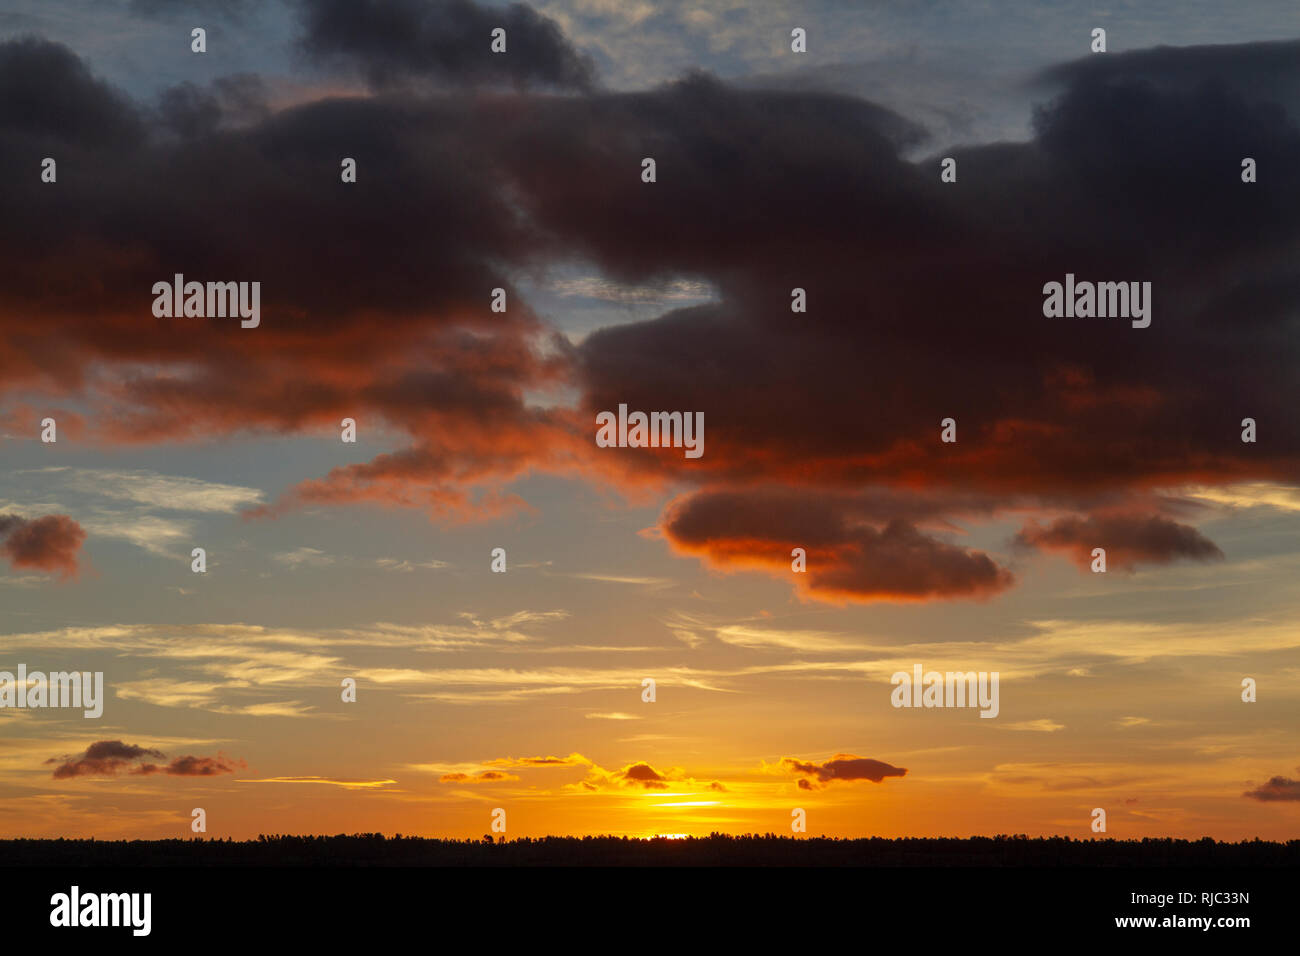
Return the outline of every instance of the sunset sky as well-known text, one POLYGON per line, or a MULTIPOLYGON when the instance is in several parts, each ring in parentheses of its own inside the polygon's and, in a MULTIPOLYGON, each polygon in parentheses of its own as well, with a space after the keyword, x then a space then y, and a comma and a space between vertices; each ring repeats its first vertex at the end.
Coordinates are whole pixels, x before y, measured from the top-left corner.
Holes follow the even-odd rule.
POLYGON ((791 810, 806 809, 809 833, 846 836, 1091 835, 1092 809, 1107 810, 1107 837, 1300 837, 1300 28, 1294 1, 955 4, 650 0, 556 0, 505 8, 460 1, 10 0, 0 26, 0 669, 103 671, 106 701, 98 721, 73 710, 0 709, 0 837, 188 838, 192 807, 207 810, 207 837, 356 832, 478 838, 504 807, 508 835, 790 833, 791 810), (596 414, 619 407, 704 413, 704 451, 596 447, 596 414), (150 288, 180 272, 188 280, 261 282, 261 320, 154 317, 150 288), (1065 279, 1152 282, 1152 322, 1043 316, 1043 285, 1065 279), (891 674, 924 670, 999 672, 1001 710, 893 708, 891 674), (496 25, 507 27, 507 53, 488 51, 496 25), (790 51, 792 28, 807 29, 808 53, 790 51), (1089 52, 1093 28, 1107 29, 1107 53, 1089 52), (194 26, 207 29, 207 53, 190 52, 194 26), (340 182, 342 158, 357 159, 357 182, 340 182), (942 158, 957 159, 957 182, 940 182, 942 158), (1089 570, 1094 547, 1107 549, 1107 573, 1089 570), (57 159, 57 182, 41 182, 42 158, 57 159), (1257 160, 1258 182, 1242 183, 1242 158, 1257 160), (791 312, 791 289, 807 290, 807 312, 791 312), (357 421, 357 443, 340 441, 342 419, 357 421))

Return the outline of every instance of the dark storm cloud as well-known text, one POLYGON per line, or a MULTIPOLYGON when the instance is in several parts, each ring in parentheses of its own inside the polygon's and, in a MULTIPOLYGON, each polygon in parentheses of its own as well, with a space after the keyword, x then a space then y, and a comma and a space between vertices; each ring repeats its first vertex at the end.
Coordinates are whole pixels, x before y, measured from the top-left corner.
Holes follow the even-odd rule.
POLYGON ((1169 47, 1108 53, 1104 56, 1090 55, 1046 69, 1035 79, 1042 85, 1072 85, 1116 80, 1145 82, 1167 88, 1193 89, 1208 83, 1224 85, 1236 89, 1252 99, 1285 103, 1293 107, 1300 104, 1300 39, 1270 42, 1192 47, 1169 47))
MULTIPOLYGON (((1300 182, 1300 132, 1267 90, 1223 83, 1165 84, 1080 70, 1037 118, 1034 142, 957 150, 958 182, 940 183, 937 156, 913 164, 900 157, 917 133, 906 121, 863 101, 828 94, 737 90, 701 74, 647 93, 546 96, 480 93, 326 100, 228 126, 193 89, 148 121, 59 46, 0 45, 0 75, 63 91, 69 102, 46 116, 19 97, 0 95, 0 163, 31 172, 12 181, 7 238, 0 240, 0 381, 7 392, 35 386, 101 398, 92 428, 111 441, 205 438, 250 429, 290 432, 336 427, 342 416, 377 418, 410 435, 410 446, 301 484, 266 514, 305 503, 374 501, 454 516, 496 514, 525 506, 506 486, 536 470, 626 487, 684 480, 689 488, 664 517, 667 540, 712 562, 790 572, 753 547, 825 545, 803 592, 831 600, 986 595, 1010 583, 993 557, 936 537, 959 520, 1037 508, 1063 529, 1124 513, 1135 561, 1214 556, 1213 546, 1188 527, 1171 551, 1143 544, 1163 488, 1262 479, 1294 484, 1300 476, 1298 349, 1300 182), (718 289, 718 302, 594 333, 577 348, 548 333, 508 277, 579 259, 619 281, 696 278, 718 289), (250 331, 229 320, 153 319, 149 288, 178 271, 195 280, 262 280, 263 324, 250 331), (679 449, 595 449, 593 414, 618 407, 703 411, 707 425, 704 458, 684 463, 679 449), (1070 272, 1082 280, 1152 282, 1152 326, 1134 330, 1125 319, 1045 319, 1042 286, 1070 272), (581 394, 575 407, 538 407, 524 394, 566 387, 581 394), (59 184, 40 183, 37 164, 59 142, 59 184), (1241 183, 1240 157, 1260 159, 1259 183, 1241 183), (339 183, 339 160, 357 158, 358 182, 339 183), (509 312, 489 312, 492 288, 508 290, 509 312), (1258 420, 1259 442, 1240 442, 1241 418, 1258 420), (640 182, 641 158, 656 158, 658 182, 640 182), (789 311, 793 287, 807 290, 808 313, 789 311), (957 419, 957 443, 938 441, 943 418, 957 419), (145 377, 140 363, 173 370, 145 377)), ((1233 56, 1276 58, 1273 45, 1244 45, 1233 56)), ((343 16, 332 4, 317 4, 320 18, 343 16)), ((1182 50, 1191 71, 1206 54, 1182 50)))
MULTIPOLYGON (((961 181, 940 185, 937 164, 903 165, 880 137, 841 142, 842 121, 800 125, 787 109, 777 118, 710 110, 709 101, 738 99, 729 91, 677 89, 676 137, 659 156, 660 182, 643 190, 648 226, 638 231, 612 209, 621 192, 592 158, 582 173, 601 203, 576 203, 566 225, 610 267, 643 274, 657 261, 718 279, 725 302, 598 332, 582 346, 590 407, 704 408, 714 431, 704 467, 746 474, 816 472, 844 483, 925 475, 925 484, 1017 488, 1034 478, 1044 487, 1104 488, 1193 471, 1189 440, 1219 473, 1262 465, 1294 475, 1297 423, 1279 396, 1294 392, 1295 337, 1285 334, 1300 281, 1294 261, 1282 253, 1296 229, 1297 187, 1283 177, 1247 186, 1239 180, 1239 156, 1264 142, 1300 159, 1300 138, 1293 126, 1265 124, 1266 109, 1204 93, 1113 99, 1109 112, 1096 107, 1097 91, 1081 88, 1043 118, 1043 142, 957 152, 961 181), (1051 320, 1042 315, 1042 285, 1068 272, 1084 277, 1145 279, 1154 282, 1154 325, 1145 331, 1114 320, 1051 320), (1239 442, 1239 408, 1267 409, 1274 440, 1261 450, 1239 442), (960 421, 957 445, 938 445, 939 421, 950 414, 960 421), (790 288, 808 289, 808 315, 790 313, 790 288), (1192 138, 1213 142, 1228 130, 1231 144, 1178 149, 1192 138), (1115 180, 1129 183, 1124 203, 1116 201, 1115 180), (1248 294, 1253 308, 1244 316, 1237 307, 1248 294)), ((579 136, 574 155, 595 144, 579 136)))
POLYGON ((248 73, 215 79, 207 88, 187 81, 165 89, 159 96, 157 111, 157 124, 184 138, 212 135, 221 125, 247 125, 265 119, 269 114, 266 89, 260 77, 248 73))
POLYGON ((267 0, 131 0, 130 9, 133 14, 146 17, 173 16, 190 14, 215 15, 235 19, 241 18, 261 2, 267 0))
POLYGON ((462 84, 507 83, 582 90, 592 87, 595 71, 590 58, 573 48, 555 22, 518 2, 505 7, 485 7, 468 0, 297 0, 305 30, 298 44, 315 59, 341 61, 358 67, 375 88, 391 87, 411 78, 429 78, 462 84), (506 30, 506 52, 496 54, 490 50, 493 29, 506 30))
MULTIPOLYGON (((877 483, 1010 497, 1032 491, 1060 496, 1145 494, 1152 487, 1264 477, 1293 482, 1300 473, 1300 431, 1290 409, 1297 399, 1295 319, 1300 273, 1293 255, 1300 204, 1296 178, 1276 173, 1255 184, 1240 182, 1240 157, 1254 155, 1274 171, 1298 168, 1300 135, 1277 107, 1216 87, 1167 92, 1085 79, 1039 116, 1037 142, 957 151, 959 183, 939 184, 937 159, 901 169, 868 145, 846 150, 829 129, 785 137, 755 128, 729 138, 765 143, 738 162, 698 144, 717 169, 711 177, 661 161, 651 236, 669 235, 668 222, 690 223, 666 257, 684 271, 692 259, 723 286, 725 302, 596 333, 581 348, 590 408, 704 409, 713 444, 692 475, 743 486, 759 475, 811 490, 877 483), (1116 320, 1052 320, 1042 316, 1042 285, 1071 272, 1083 279, 1152 281, 1154 326, 1142 331, 1116 320), (834 210, 798 193, 824 181, 844 184, 834 210), (1268 443, 1241 443, 1241 418, 1269 421, 1268 443), (790 288, 807 289, 809 314, 789 313, 790 288), (940 419, 958 419, 958 444, 938 442, 940 419), (778 187, 771 170, 820 169, 778 187), (732 223, 743 240, 724 242, 710 228, 732 223)), ((732 532, 684 545, 723 564, 756 537, 741 509, 732 532)), ((835 580, 882 583, 889 550, 874 541, 860 550, 882 567, 835 561, 835 580)), ((604 215, 579 224, 596 252, 613 241, 604 215)), ((963 576, 940 576, 954 596, 969 591, 963 576)), ((665 517, 669 540, 689 501, 665 517)), ((820 523, 786 536, 816 540, 820 523)), ((1197 542, 1194 557, 1216 556, 1214 545, 1197 542)), ((627 269, 617 243, 607 266, 627 269)), ((782 526, 780 512, 762 517, 767 528, 782 526)), ((1138 547, 1135 560, 1165 558, 1138 547)))
POLYGON ((142 136, 144 131, 136 108, 122 95, 94 78, 79 58, 66 47, 33 37, 4 41, 0 58, 0 116, 5 137, 22 136, 33 145, 95 147, 114 149, 128 147, 142 136))
MULTIPOLYGON (((539 444, 572 461, 581 453, 577 436, 558 431, 551 414, 526 407, 521 390, 556 380, 562 357, 541 355, 531 338, 542 329, 501 266, 528 259, 539 240, 536 225, 521 221, 497 186, 479 111, 460 100, 332 101, 282 113, 250 126, 218 131, 202 96, 187 95, 164 110, 167 127, 146 131, 125 109, 115 112, 116 126, 73 101, 60 132, 68 142, 123 142, 114 149, 53 148, 33 132, 26 104, 11 102, 0 118, 0 158, 35 171, 14 183, 1 267, 0 379, 8 387, 84 388, 98 362, 149 362, 187 370, 181 375, 103 377, 99 438, 148 441, 262 428, 278 432, 326 426, 368 410, 421 437, 412 448, 351 477, 341 496, 413 504, 441 513, 472 508, 488 513, 516 506, 508 496, 458 487, 413 491, 413 484, 465 484, 519 473, 537 459, 537 431, 556 430, 556 440, 539 444), (179 272, 199 281, 258 280, 266 291, 262 328, 242 331, 237 321, 153 318, 151 287, 179 272), (491 314, 488 298, 495 287, 507 288, 512 300, 508 315, 491 314), (58 183, 39 182, 39 159, 48 154, 59 160, 58 183), (347 155, 359 160, 358 183, 340 183, 340 160, 347 155)), ((0 44, 0 70, 38 60, 51 86, 71 90, 92 105, 119 101, 63 49, 0 44)), ((337 495, 333 486, 315 495, 318 501, 337 495)))

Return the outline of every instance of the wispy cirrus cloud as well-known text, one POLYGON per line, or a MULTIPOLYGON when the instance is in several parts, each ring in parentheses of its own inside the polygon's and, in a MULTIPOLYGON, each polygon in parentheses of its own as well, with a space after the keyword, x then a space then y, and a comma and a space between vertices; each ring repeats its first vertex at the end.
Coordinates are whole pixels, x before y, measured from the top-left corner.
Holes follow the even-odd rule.
POLYGON ((1039 719, 999 724, 1002 729, 1017 731, 1045 732, 1050 733, 1065 729, 1065 725, 1049 718, 1041 718, 1039 719))
POLYGON ((187 552, 184 547, 194 535, 195 520, 177 516, 174 512, 208 515, 232 514, 261 502, 264 494, 258 489, 145 470, 102 469, 65 466, 53 466, 36 469, 19 469, 6 475, 7 483, 28 496, 38 488, 40 495, 58 502, 57 508, 74 514, 88 537, 121 539, 158 556, 176 558, 187 552))
POLYGON ((239 778, 240 783, 315 785, 332 786, 347 790, 369 791, 386 790, 398 782, 391 779, 356 779, 315 776, 280 776, 261 778, 239 778))
POLYGON ((303 568, 324 568, 337 566, 353 568, 363 568, 370 567, 400 573, 412 573, 419 570, 439 570, 451 567, 450 563, 438 560, 423 561, 385 557, 368 559, 329 553, 321 549, 304 545, 290 551, 278 552, 271 555, 272 560, 292 570, 303 568))
POLYGON ((168 475, 146 470, 122 470, 53 466, 20 473, 40 475, 42 483, 81 494, 119 499, 158 509, 206 513, 232 514, 258 503, 263 499, 263 492, 255 488, 221 483, 188 476, 168 475))

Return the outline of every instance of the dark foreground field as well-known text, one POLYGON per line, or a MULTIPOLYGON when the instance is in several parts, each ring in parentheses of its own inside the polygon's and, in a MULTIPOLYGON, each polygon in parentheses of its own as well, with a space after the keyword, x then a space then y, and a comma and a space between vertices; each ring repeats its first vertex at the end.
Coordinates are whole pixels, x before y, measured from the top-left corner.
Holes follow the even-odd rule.
POLYGON ((110 841, 88 840, 0 840, 0 866, 96 866, 660 866, 734 866, 1201 867, 1278 867, 1300 865, 1300 841, 1223 843, 1209 839, 1082 840, 1012 836, 960 839, 847 839, 712 835, 700 838, 638 840, 611 836, 526 838, 498 843, 361 834, 328 836, 260 836, 256 841, 206 840, 110 841))

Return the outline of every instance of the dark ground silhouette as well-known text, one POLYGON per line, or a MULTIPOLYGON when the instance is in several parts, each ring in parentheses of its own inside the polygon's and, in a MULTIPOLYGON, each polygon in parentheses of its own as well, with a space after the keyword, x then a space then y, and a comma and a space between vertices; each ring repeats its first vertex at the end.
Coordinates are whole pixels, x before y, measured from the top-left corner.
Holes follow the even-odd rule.
POLYGON ((1022 835, 972 838, 834 839, 825 837, 795 838, 771 834, 735 836, 716 834, 700 838, 643 840, 609 836, 524 838, 492 844, 488 839, 457 841, 374 834, 323 836, 264 835, 249 841, 211 839, 134 841, 20 839, 0 841, 0 866, 753 866, 856 866, 1093 867, 1294 866, 1300 863, 1300 839, 1283 843, 1257 840, 1229 844, 1211 839, 1076 840, 1067 837, 1029 838, 1022 835))

